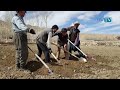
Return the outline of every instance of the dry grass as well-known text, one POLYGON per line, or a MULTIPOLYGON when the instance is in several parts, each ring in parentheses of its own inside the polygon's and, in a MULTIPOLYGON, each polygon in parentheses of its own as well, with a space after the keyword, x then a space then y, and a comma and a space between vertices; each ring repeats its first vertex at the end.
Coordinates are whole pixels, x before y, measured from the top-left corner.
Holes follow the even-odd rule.
MULTIPOLYGON (((0 78, 6 78, 29 79, 29 78, 34 79, 41 79, 58 78, 65 78, 82 79, 97 79, 95 78, 102 79, 116 79, 120 78, 120 61, 119 63, 120 57, 120 48, 117 46, 83 46, 82 44, 81 48, 85 53, 94 56, 95 59, 96 57, 96 61, 90 60, 86 63, 82 63, 74 59, 69 61, 70 60, 67 60, 61 59, 61 64, 62 62, 63 66, 61 66, 53 64, 48 64, 49 67, 54 71, 54 75, 48 76, 47 70, 42 64, 35 60, 34 61, 34 56, 30 51, 29 54, 28 62, 27 67, 34 73, 30 74, 23 72, 15 71, 15 53, 14 46, 5 44, 6 45, 1 44, 0 47, 1 51, 0 52, 0 78)), ((32 44, 28 45, 37 53, 37 49, 36 45, 32 44)), ((56 48, 54 45, 52 48, 54 53, 56 54, 56 48)), ((64 53, 62 51, 61 58, 64 57, 64 53)), ((44 59, 44 55, 43 54, 42 59, 44 59)))
POLYGON ((103 41, 113 41, 117 40, 117 36, 119 35, 109 35, 105 34, 107 35, 103 34, 80 34, 80 38, 83 40, 90 40, 103 41))

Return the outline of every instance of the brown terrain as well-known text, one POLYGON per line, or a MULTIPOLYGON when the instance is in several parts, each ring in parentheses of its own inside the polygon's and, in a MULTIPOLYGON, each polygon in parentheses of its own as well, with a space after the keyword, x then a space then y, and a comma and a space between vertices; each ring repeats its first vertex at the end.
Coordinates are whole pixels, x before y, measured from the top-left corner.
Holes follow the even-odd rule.
MULTIPOLYGON (((23 71, 16 71, 15 68, 15 49, 13 44, 4 42, 3 43, 4 39, 1 38, 0 47, 0 79, 120 79, 120 42, 119 35, 102 35, 98 34, 94 35, 90 34, 82 34, 80 35, 81 41, 81 47, 82 51, 88 55, 90 57, 92 57, 96 59, 97 60, 94 60, 90 58, 88 58, 88 62, 86 63, 80 61, 75 58, 74 58, 71 60, 60 59, 61 64, 59 65, 55 63, 55 61, 51 55, 51 61, 52 59, 53 63, 47 64, 53 72, 52 76, 48 74, 48 71, 42 63, 36 60, 34 54, 29 51, 29 55, 27 63, 27 68, 32 72, 30 73, 23 71)), ((28 44, 35 53, 37 53, 37 49, 36 44, 28 44)), ((52 51, 53 49, 54 54, 56 54, 57 50, 56 46, 52 46, 52 51)), ((63 58, 64 56, 63 50, 60 57, 63 58)), ((8 39, 7 41, 12 41, 12 39, 8 39)), ((44 60, 44 55, 42 55, 42 59, 44 60)), ((55 41, 54 37, 53 40, 55 41)))

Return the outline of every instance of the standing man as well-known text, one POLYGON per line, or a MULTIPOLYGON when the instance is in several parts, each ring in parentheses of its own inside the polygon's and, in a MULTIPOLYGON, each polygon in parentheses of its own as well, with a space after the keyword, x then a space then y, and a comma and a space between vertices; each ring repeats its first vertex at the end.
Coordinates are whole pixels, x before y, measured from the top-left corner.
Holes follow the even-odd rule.
POLYGON ((69 59, 67 57, 67 53, 64 51, 67 51, 67 45, 68 39, 67 41, 68 37, 67 30, 66 28, 62 28, 62 30, 61 31, 57 31, 53 36, 59 35, 58 36, 57 43, 59 47, 58 46, 58 51, 56 56, 59 60, 60 55, 60 51, 61 51, 60 47, 63 47, 65 56, 65 59, 69 59))
POLYGON ((52 28, 41 31, 39 35, 37 36, 36 41, 38 49, 38 56, 40 56, 41 58, 42 52, 43 51, 45 58, 45 62, 48 63, 50 62, 50 53, 52 52, 51 47, 51 39, 53 35, 59 28, 57 25, 53 25, 52 28))
POLYGON ((73 49, 74 53, 76 51, 78 51, 80 57, 86 58, 79 50, 74 47, 77 46, 79 49, 80 47, 80 41, 79 37, 80 31, 78 28, 80 24, 79 22, 75 22, 74 25, 75 26, 68 27, 67 30, 70 31, 69 35, 69 39, 75 46, 73 46, 70 42, 69 45, 69 52, 71 53, 73 49))
POLYGON ((16 11, 17 13, 12 19, 12 28, 14 32, 14 42, 16 50, 16 69, 25 70, 26 69, 25 65, 26 67, 26 63, 28 56, 28 49, 27 45, 28 43, 27 38, 27 34, 28 32, 32 34, 35 34, 35 31, 32 29, 28 28, 24 22, 23 18, 25 15, 26 11, 16 11))

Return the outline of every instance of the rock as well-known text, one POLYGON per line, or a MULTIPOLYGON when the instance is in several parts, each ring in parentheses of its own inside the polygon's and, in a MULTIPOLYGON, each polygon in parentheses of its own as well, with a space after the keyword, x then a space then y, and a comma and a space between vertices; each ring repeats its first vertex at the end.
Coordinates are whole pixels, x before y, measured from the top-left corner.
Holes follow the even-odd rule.
POLYGON ((65 65, 70 65, 67 63, 65 63, 65 65))
POLYGON ((13 76, 13 74, 10 75, 13 76))
POLYGON ((11 70, 12 68, 13 67, 8 67, 8 70, 11 70))
POLYGON ((28 74, 32 74, 31 73, 29 70, 25 70, 24 73, 28 74))
POLYGON ((39 79, 41 76, 40 75, 36 75, 35 78, 35 79, 39 79))
POLYGON ((57 75, 60 77, 61 77, 61 75, 57 75))
POLYGON ((75 72, 76 72, 76 70, 72 71, 75 72))
POLYGON ((6 59, 6 58, 5 54, 2 58, 2 60, 6 59))

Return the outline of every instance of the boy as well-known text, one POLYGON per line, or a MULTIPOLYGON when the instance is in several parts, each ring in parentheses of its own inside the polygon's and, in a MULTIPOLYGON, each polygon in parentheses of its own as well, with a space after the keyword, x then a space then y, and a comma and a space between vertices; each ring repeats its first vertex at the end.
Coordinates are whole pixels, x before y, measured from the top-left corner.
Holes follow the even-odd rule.
POLYGON ((56 56, 59 60, 60 54, 60 49, 61 51, 60 47, 63 47, 64 50, 65 56, 63 59, 69 59, 67 57, 67 53, 65 51, 67 51, 67 45, 68 39, 67 41, 68 37, 67 30, 66 28, 62 28, 62 30, 61 31, 57 31, 53 36, 57 36, 56 35, 58 36, 57 43, 59 47, 58 46, 58 51, 56 56))

